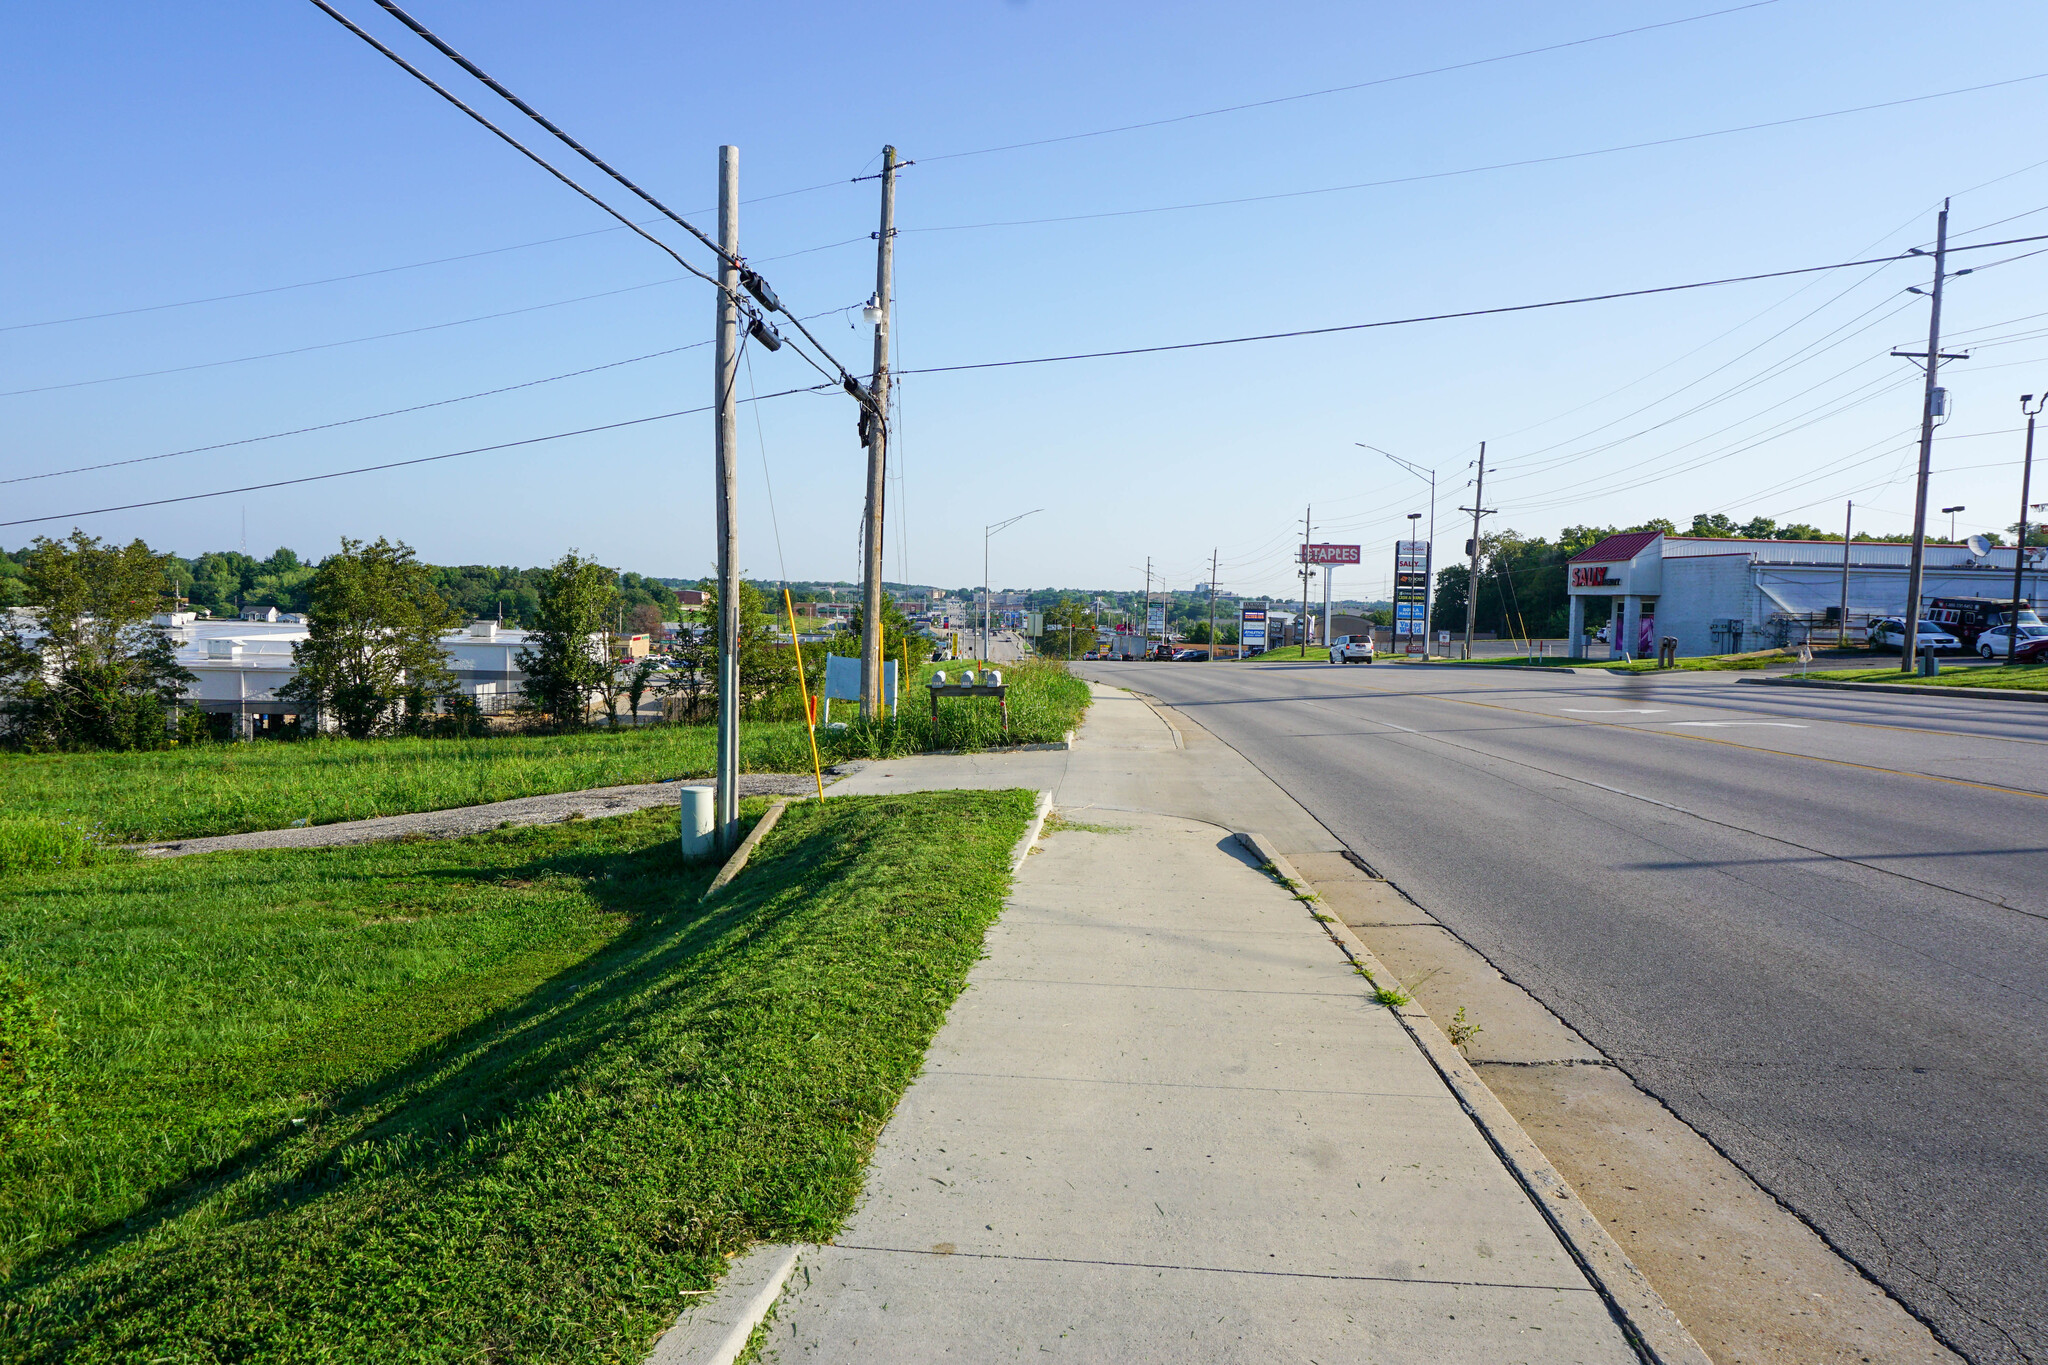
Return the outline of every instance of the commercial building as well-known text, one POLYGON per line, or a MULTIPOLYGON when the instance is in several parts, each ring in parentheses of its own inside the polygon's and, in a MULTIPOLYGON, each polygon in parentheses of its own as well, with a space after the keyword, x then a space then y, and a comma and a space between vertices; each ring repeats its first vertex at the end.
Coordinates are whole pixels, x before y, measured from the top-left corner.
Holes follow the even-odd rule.
MULTIPOLYGON (((1675 637, 1679 655, 1696 656, 1793 645, 1809 639, 1832 644, 1841 629, 1856 641, 1873 617, 1905 616, 1911 546, 1903 543, 1855 542, 1844 542, 1708 539, 1639 532, 1608 537, 1567 561, 1572 656, 1585 656, 1587 623, 1618 622, 1607 647, 1616 656, 1654 654, 1660 637, 1675 637)), ((1924 550, 1922 597, 2011 597, 2016 550, 2008 546, 1977 555, 1964 545, 1929 545, 1924 550)), ((2048 565, 2048 549, 2028 548, 2021 595, 2039 603, 2048 565)))
MULTIPOLYGON (((212 619, 185 612, 156 616, 174 644, 178 662, 197 677, 186 693, 185 706, 221 718, 217 723, 230 737, 245 738, 277 733, 302 724, 298 705, 277 695, 295 677, 291 648, 309 637, 302 618, 280 617, 273 611, 244 620, 212 619)), ((520 700, 525 676, 515 658, 527 644, 528 634, 484 619, 440 638, 461 695, 472 698, 485 715, 510 711, 520 700)))

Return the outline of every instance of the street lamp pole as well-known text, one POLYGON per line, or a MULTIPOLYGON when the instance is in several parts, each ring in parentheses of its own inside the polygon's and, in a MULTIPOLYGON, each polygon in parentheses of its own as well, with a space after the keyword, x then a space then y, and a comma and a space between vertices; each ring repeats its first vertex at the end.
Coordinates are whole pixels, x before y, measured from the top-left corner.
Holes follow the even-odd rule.
POLYGON ((988 661, 990 625, 990 596, 989 569, 990 559, 989 542, 993 535, 1044 509, 1032 509, 1032 511, 1017 515, 1001 522, 985 526, 984 549, 984 579, 980 661, 985 665, 988 661))
POLYGON ((2026 554, 2028 529, 2027 518, 2036 417, 2048 401, 2048 394, 2039 401, 2032 394, 2021 397, 2022 410, 2027 419, 2021 498, 2015 552, 2015 570, 2008 646, 2007 667, 2014 663, 2019 636, 2018 607, 2023 586, 2023 570, 2026 554))
POLYGON ((1943 513, 1951 516, 1951 533, 1949 540, 1950 545, 1955 543, 1955 514, 1967 509, 1962 505, 1955 505, 1939 509, 1943 513))

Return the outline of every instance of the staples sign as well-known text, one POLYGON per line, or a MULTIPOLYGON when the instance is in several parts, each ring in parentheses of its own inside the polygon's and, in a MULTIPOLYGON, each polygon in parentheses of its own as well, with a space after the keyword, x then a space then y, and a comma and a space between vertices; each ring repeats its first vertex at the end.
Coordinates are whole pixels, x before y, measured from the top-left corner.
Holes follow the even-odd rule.
POLYGON ((1571 575, 1571 587, 1576 588, 1587 588, 1608 586, 1619 587, 1623 581, 1612 573, 1611 566, 1605 565, 1574 566, 1571 575))

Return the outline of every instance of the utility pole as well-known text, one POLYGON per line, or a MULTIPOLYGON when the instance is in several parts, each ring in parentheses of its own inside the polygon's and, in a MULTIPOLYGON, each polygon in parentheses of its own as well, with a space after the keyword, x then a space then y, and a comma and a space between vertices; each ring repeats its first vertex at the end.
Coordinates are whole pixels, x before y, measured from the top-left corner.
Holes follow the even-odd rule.
POLYGON ((2007 660, 2008 668, 2014 663, 2019 637, 2019 606, 2023 585, 2023 570, 2026 557, 2028 528, 2027 519, 2036 418, 2048 397, 2037 403, 2033 394, 2022 396, 2022 409, 2027 419, 2022 487, 2015 553, 2015 566, 2007 660))
POLYGON ((1853 520, 1853 499, 1847 503, 1845 515, 1844 548, 1842 566, 1837 649, 1846 648, 1849 589, 1849 576, 1851 557, 1851 543, 1853 520))
MULTIPOLYGON (((1968 359, 1967 353, 1944 356, 1940 351, 1940 329, 1945 270, 1948 200, 1938 215, 1927 352, 1921 354, 1893 351, 1892 356, 1922 361, 1925 376, 1913 536, 1901 653, 1901 671, 1911 673, 1916 667, 1919 614, 1924 572, 1925 527, 1928 505, 1932 439, 1938 408, 1945 407, 1945 396, 1938 386, 1938 363, 1944 359, 1968 359)), ((1926 254, 1915 248, 1913 254, 1926 254)))
MULTIPOLYGON (((1221 547, 1212 547, 1212 571, 1208 618, 1209 626, 1208 632, 1210 661, 1215 662, 1221 658, 1215 625, 1218 557, 1221 547)), ((2021 517, 2024 521, 2024 507, 2021 517)))
MULTIPOLYGON (((1480 518, 1495 511, 1483 508, 1483 484, 1484 480, 1486 443, 1480 444, 1474 506, 1457 510, 1471 512, 1473 518, 1472 535, 1469 548, 1469 562, 1463 658, 1468 661, 1472 658, 1473 632, 1477 606, 1478 563, 1480 552, 1480 518)), ((1425 659, 1428 646, 1425 640, 1425 659)))
POLYGON ((872 390, 875 406, 866 428, 868 435, 868 476, 865 514, 861 702, 863 719, 877 719, 883 714, 883 641, 882 616, 883 538, 889 384, 888 352, 892 290, 895 182, 897 165, 895 147, 884 146, 878 254, 872 390))
POLYGON ((1297 628, 1298 642, 1302 651, 1302 657, 1306 658, 1308 642, 1307 630, 1308 622, 1309 587, 1312 577, 1312 570, 1308 562, 1308 546, 1312 537, 1312 505, 1305 507, 1304 532, 1298 557, 1300 561, 1300 574, 1303 583, 1302 594, 1302 609, 1297 628))
POLYGON ((739 332, 738 150, 728 144, 719 149, 719 196, 718 225, 721 250, 715 333, 714 428, 719 609, 717 672, 718 720, 714 820, 720 853, 729 852, 738 842, 739 695, 738 668, 741 587, 736 524, 736 390, 739 332))
POLYGON ((1145 570, 1145 587, 1143 629, 1143 654, 1151 654, 1151 643, 1149 621, 1152 598, 1150 565, 1151 559, 1148 555, 1145 570))

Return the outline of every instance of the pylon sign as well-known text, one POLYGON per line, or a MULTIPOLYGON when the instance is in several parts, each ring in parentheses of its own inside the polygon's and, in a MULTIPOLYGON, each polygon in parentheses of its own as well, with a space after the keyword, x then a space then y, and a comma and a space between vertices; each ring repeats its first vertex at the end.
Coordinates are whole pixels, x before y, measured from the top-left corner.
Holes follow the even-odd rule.
POLYGON ((1431 544, 1423 541, 1397 541, 1395 547, 1395 564, 1393 606, 1393 637, 1406 653, 1427 654, 1427 623, 1431 544))
POLYGON ((1299 547, 1298 562, 1310 565, 1360 564, 1361 560, 1361 547, 1357 545, 1317 544, 1306 544, 1299 547))

